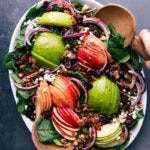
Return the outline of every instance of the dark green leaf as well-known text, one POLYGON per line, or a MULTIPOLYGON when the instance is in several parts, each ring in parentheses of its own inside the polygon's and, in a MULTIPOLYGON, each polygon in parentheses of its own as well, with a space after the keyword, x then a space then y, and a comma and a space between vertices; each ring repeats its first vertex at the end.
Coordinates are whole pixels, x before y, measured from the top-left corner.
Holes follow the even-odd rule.
POLYGON ((126 49, 113 48, 109 48, 109 51, 113 58, 117 59, 120 63, 124 63, 128 61, 130 59, 130 55, 128 51, 126 51, 126 49))
POLYGON ((17 105, 17 110, 18 112, 23 114, 25 110, 25 106, 26 104, 24 100, 18 100, 17 105))
POLYGON ((11 73, 10 75, 13 79, 15 82, 19 84, 20 83, 20 79, 16 73, 11 73))
POLYGON ((143 110, 140 110, 137 115, 137 119, 140 119, 144 117, 144 113, 143 110))
POLYGON ((134 50, 130 48, 131 49, 130 54, 131 56, 129 62, 133 67, 136 71, 141 72, 142 67, 142 63, 139 62, 139 56, 134 50))
POLYGON ((110 30, 111 34, 111 36, 108 42, 108 48, 112 47, 115 48, 113 47, 123 48, 124 47, 124 43, 125 37, 121 34, 117 33, 116 30, 112 24, 109 24, 108 26, 110 30))
POLYGON ((15 71, 17 71, 17 69, 15 65, 15 62, 13 58, 15 56, 20 56, 24 54, 23 50, 19 49, 18 50, 11 52, 7 53, 4 57, 3 59, 3 63, 5 67, 5 68, 15 71))
POLYGON ((41 15, 45 12, 45 10, 44 6, 41 7, 37 9, 37 5, 36 5, 30 9, 27 14, 26 17, 25 21, 34 19, 35 18, 41 15))
POLYGON ((22 99, 27 100, 30 98, 31 92, 32 91, 27 91, 17 90, 17 94, 16 92, 17 96, 18 97, 22 99))
POLYGON ((37 130, 40 142, 48 142, 52 143, 54 139, 56 139, 60 137, 60 136, 56 130, 55 129, 52 123, 52 120, 50 119, 39 119, 37 123, 37 130))

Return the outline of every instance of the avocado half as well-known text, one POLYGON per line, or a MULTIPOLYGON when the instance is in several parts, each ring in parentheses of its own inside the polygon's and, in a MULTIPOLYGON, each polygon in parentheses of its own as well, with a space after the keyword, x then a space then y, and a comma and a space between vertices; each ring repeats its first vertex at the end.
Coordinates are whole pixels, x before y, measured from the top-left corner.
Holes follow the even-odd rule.
POLYGON ((32 56, 36 59, 37 63, 41 65, 43 67, 51 69, 54 69, 59 66, 60 62, 60 59, 62 55, 63 55, 65 51, 65 47, 61 38, 61 37, 53 33, 47 32, 41 32, 36 36, 35 41, 33 47, 31 51, 32 56))
POLYGON ((121 96, 120 94, 120 90, 117 84, 115 83, 114 83, 104 75, 101 76, 101 77, 96 80, 92 83, 93 87, 88 92, 88 106, 92 108, 93 108, 98 111, 102 114, 109 115, 114 114, 118 110, 120 103, 121 96))

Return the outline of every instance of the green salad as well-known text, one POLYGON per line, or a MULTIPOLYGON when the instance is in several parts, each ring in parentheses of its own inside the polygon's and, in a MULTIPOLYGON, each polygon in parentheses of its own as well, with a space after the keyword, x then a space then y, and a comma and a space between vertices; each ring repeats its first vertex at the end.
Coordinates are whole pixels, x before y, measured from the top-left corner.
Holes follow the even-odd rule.
POLYGON ((33 141, 37 149, 42 145, 60 150, 65 148, 69 149, 80 150, 94 149, 99 150, 107 149, 112 150, 124 150, 127 146, 132 135, 130 131, 137 125, 139 120, 144 117, 143 106, 141 102, 142 95, 145 90, 145 83, 144 78, 141 72, 142 66, 138 56, 130 46, 124 47, 125 36, 117 32, 112 24, 107 25, 98 18, 93 17, 97 8, 92 8, 88 5, 77 1, 61 0, 45 0, 32 7, 27 13, 20 29, 20 34, 16 39, 16 44, 13 51, 7 53, 3 60, 4 65, 7 69, 12 71, 10 75, 14 81, 16 87, 17 105, 17 109, 20 114, 24 115, 34 123, 35 129, 32 131, 33 141))

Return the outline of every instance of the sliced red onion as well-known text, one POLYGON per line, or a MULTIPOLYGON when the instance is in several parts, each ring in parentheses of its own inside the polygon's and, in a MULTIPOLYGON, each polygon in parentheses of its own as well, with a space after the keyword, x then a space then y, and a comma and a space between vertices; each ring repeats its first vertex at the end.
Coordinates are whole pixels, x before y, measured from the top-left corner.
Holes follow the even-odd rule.
POLYGON ((109 39, 110 35, 110 31, 108 27, 104 22, 97 18, 84 18, 83 21, 83 23, 92 23, 96 25, 102 29, 105 34, 107 41, 109 39))
MULTIPOLYGON (((136 77, 133 73, 132 76, 132 80, 129 86, 131 90, 133 88, 136 82, 136 77)), ((126 63, 127 66, 130 70, 135 71, 133 67, 130 65, 132 64, 126 63)))
POLYGON ((39 74, 38 70, 37 72, 32 73, 25 76, 21 79, 21 83, 24 82, 26 82, 26 80, 30 79, 38 75, 39 74))
POLYGON ((100 72, 104 70, 106 68, 108 61, 108 56, 106 50, 102 48, 102 50, 105 56, 105 62, 103 66, 100 70, 100 72))
POLYGON ((89 34, 89 32, 81 32, 79 33, 69 34, 62 36, 62 39, 64 39, 76 37, 80 37, 84 35, 89 34))
POLYGON ((96 140, 97 135, 97 131, 95 127, 91 127, 93 128, 89 128, 91 138, 89 142, 86 147, 83 148, 83 150, 87 150, 91 148, 94 144, 96 140))
POLYGON ((142 92, 141 87, 137 81, 136 83, 137 91, 137 95, 135 99, 132 103, 133 107, 135 105, 141 100, 142 96, 142 92))
POLYGON ((85 95, 85 103, 87 103, 88 96, 86 88, 84 84, 83 85, 83 81, 82 83, 79 79, 72 77, 70 77, 71 80, 75 82, 82 87, 83 90, 85 95))
POLYGON ((24 41, 24 45, 29 44, 27 45, 31 45, 30 41, 34 35, 35 35, 40 32, 53 32, 48 29, 43 27, 36 27, 38 28, 34 28, 28 31, 28 33, 26 33, 25 40, 24 41))
POLYGON ((74 9, 69 0, 54 0, 50 2, 47 8, 48 11, 51 7, 52 8, 53 5, 61 3, 64 5, 67 5, 72 14, 76 14, 75 13, 74 9))
POLYGON ((25 37, 29 31, 34 28, 36 23, 39 18, 40 17, 38 17, 34 18, 34 19, 29 21, 23 24, 26 24, 27 26, 25 32, 25 37))
POLYGON ((31 90, 37 88, 38 84, 28 87, 23 87, 19 85, 16 83, 14 83, 17 88, 24 91, 29 90, 31 90))
POLYGON ((79 13, 80 14, 84 14, 82 13, 86 14, 84 13, 90 13, 96 10, 96 8, 93 8, 83 12, 84 11, 80 11, 75 8, 74 7, 75 12, 79 13))
POLYGON ((145 83, 143 78, 139 73, 134 70, 129 70, 128 72, 135 75, 139 80, 141 89, 141 92, 143 92, 145 88, 145 83))

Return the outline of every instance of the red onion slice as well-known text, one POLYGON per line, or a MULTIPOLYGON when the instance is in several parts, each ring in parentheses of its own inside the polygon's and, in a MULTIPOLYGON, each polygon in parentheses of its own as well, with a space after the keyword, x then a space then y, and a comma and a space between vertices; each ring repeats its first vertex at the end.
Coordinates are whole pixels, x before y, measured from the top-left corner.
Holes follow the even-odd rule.
POLYGON ((37 88, 38 84, 28 87, 23 87, 21 86, 16 83, 14 83, 17 88, 24 91, 31 90, 37 88))
POLYGON ((79 79, 72 77, 70 77, 71 80, 75 82, 80 86, 81 86, 84 92, 85 98, 85 103, 87 103, 88 96, 86 88, 84 84, 83 85, 83 81, 82 83, 79 79))
POLYGON ((62 39, 64 39, 76 37, 80 37, 84 35, 89 34, 89 32, 81 32, 79 33, 69 34, 62 36, 62 39))
POLYGON ((93 128, 89 128, 91 138, 89 142, 85 148, 83 148, 83 150, 87 150, 91 148, 94 144, 96 140, 97 135, 97 131, 95 127, 91 127, 93 128))
POLYGON ((139 80, 141 89, 141 92, 144 92, 145 87, 145 83, 143 78, 139 73, 134 70, 129 70, 128 72, 135 75, 139 80))
POLYGON ((75 13, 74 9, 69 0, 55 0, 51 1, 47 7, 47 10, 51 9, 53 5, 61 3, 64 5, 68 5, 67 6, 71 12, 72 14, 76 14, 75 13))
POLYGON ((135 99, 132 103, 133 107, 135 105, 141 100, 142 96, 142 92, 141 87, 137 81, 136 83, 137 91, 137 95, 135 99))
POLYGON ((83 23, 92 23, 96 25, 102 29, 105 34, 107 41, 109 39, 110 35, 110 31, 108 27, 104 22, 97 18, 84 18, 83 21, 83 23))
MULTIPOLYGON (((132 76, 132 80, 129 86, 131 90, 135 85, 136 81, 136 77, 133 73, 132 76)), ((132 64, 126 63, 127 66, 130 70, 135 71, 133 67, 130 65, 132 64)))

